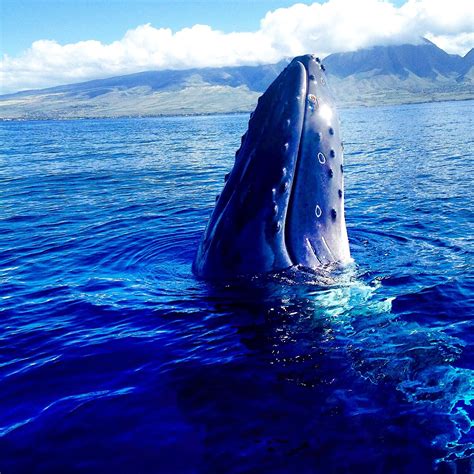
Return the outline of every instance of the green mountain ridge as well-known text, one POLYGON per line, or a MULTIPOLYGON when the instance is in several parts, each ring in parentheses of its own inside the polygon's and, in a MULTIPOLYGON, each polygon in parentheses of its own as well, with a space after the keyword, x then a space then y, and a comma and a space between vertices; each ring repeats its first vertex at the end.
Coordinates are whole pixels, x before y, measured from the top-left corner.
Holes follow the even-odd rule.
MULTIPOLYGON (((175 71, 149 71, 122 76, 0 96, 0 119, 57 119, 230 113, 239 112, 249 112, 254 109, 258 98, 284 67, 289 63, 287 59, 271 65, 194 69, 175 71)), ((426 40, 418 45, 379 46, 354 52, 333 54, 325 58, 329 84, 340 107, 367 106, 436 101, 474 99, 474 55, 471 51, 463 57, 449 54, 426 40)))

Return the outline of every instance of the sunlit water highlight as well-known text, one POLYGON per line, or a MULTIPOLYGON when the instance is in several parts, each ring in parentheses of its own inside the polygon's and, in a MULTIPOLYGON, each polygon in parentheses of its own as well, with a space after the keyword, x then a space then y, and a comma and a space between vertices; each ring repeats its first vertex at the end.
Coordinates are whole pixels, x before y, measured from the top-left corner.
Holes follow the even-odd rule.
POLYGON ((347 110, 341 111, 345 141, 346 213, 354 265, 341 275, 320 275, 296 270, 229 284, 201 282, 192 276, 191 263, 202 232, 246 126, 247 115, 173 118, 1 123, 2 154, 0 160, 0 472, 4 473, 37 472, 192 473, 356 473, 471 472, 473 451, 473 257, 474 213, 472 204, 473 146, 472 101, 347 110))

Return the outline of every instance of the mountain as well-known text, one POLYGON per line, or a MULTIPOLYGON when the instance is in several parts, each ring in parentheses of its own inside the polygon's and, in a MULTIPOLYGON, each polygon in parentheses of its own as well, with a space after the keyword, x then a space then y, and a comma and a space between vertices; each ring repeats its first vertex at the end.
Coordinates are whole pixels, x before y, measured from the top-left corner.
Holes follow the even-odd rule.
POLYGON ((408 78, 410 74, 423 78, 435 79, 439 75, 448 76, 452 74, 462 74, 465 59, 458 55, 448 54, 428 40, 424 39, 422 43, 418 45, 407 44, 394 46, 379 46, 354 52, 334 54, 327 57, 324 62, 332 74, 342 78, 357 74, 367 73, 373 71, 379 75, 395 75, 403 79, 408 78))
POLYGON ((211 84, 217 86, 239 87, 243 86, 256 91, 264 91, 289 61, 284 60, 277 64, 257 66, 248 66, 178 70, 149 71, 104 79, 93 80, 80 83, 58 86, 45 89, 24 91, 0 96, 0 98, 23 97, 38 93, 52 93, 81 94, 87 97, 92 98, 109 93, 117 89, 124 90, 140 87, 146 87, 153 91, 172 91, 203 84, 211 84))
MULTIPOLYGON (((0 119, 147 116, 185 114, 202 114, 251 111, 255 106, 257 99, 290 60, 284 60, 276 64, 268 65, 194 69, 184 70, 150 71, 39 90, 27 91, 0 96, 0 119)), ((332 54, 324 59, 330 85, 340 106, 392 104, 446 100, 474 99, 474 54, 473 49, 463 57, 449 54, 427 40, 423 40, 420 44, 378 46, 353 52, 332 54)))
POLYGON ((463 57, 465 64, 467 64, 471 66, 471 67, 474 66, 474 48, 470 48, 472 49, 463 57))
POLYGON ((409 44, 372 47, 354 52, 333 54, 325 58, 324 62, 332 77, 331 85, 337 93, 338 100, 345 105, 359 105, 388 104, 468 99, 474 99, 474 79, 473 66, 474 56, 472 50, 463 57, 447 53, 428 40, 423 39, 421 43, 416 45, 409 44))
POLYGON ((471 48, 471 49, 463 58, 464 63, 463 68, 463 77, 470 73, 472 77, 472 70, 474 67, 474 48, 471 48))

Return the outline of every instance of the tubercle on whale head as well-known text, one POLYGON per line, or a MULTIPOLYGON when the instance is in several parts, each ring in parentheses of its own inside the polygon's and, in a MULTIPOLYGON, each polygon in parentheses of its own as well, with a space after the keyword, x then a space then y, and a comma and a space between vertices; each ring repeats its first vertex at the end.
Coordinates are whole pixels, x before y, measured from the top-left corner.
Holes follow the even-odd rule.
POLYGON ((343 203, 342 152, 337 115, 320 62, 312 55, 296 57, 262 95, 255 110, 251 115, 247 132, 243 135, 240 147, 236 154, 234 166, 230 174, 226 175, 224 188, 217 201, 198 249, 193 268, 196 275, 208 278, 255 274, 279 270, 299 264, 313 268, 336 262, 344 262, 350 259, 343 203))

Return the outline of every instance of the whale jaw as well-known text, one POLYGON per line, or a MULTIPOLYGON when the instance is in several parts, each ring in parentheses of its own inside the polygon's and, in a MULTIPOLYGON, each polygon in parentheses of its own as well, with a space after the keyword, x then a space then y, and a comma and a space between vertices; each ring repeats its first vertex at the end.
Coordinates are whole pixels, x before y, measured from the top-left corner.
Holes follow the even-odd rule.
POLYGON ((250 119, 248 130, 242 138, 241 148, 237 151, 235 163, 208 223, 193 263, 193 270, 197 276, 209 278, 248 275, 281 270, 296 265, 301 265, 315 269, 335 263, 344 263, 351 260, 344 215, 342 148, 339 133, 339 121, 321 63, 313 55, 296 57, 262 95, 250 119))

